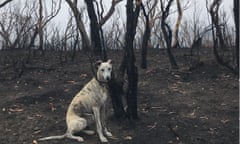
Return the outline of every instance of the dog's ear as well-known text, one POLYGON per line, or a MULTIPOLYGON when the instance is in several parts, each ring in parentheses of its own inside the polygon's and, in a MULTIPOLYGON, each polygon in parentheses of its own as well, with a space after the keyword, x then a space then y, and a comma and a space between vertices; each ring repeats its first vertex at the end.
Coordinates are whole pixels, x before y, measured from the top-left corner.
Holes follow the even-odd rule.
POLYGON ((95 65, 97 69, 99 66, 100 66, 103 61, 101 60, 97 60, 99 61, 96 61, 95 65))
POLYGON ((110 64, 112 64, 112 60, 110 58, 107 62, 110 64))

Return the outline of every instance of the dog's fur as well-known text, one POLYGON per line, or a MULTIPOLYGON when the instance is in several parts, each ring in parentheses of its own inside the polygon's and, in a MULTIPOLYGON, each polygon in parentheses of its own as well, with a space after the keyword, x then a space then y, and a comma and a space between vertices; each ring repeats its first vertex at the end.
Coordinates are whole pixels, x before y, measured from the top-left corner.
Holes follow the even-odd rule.
POLYGON ((104 134, 109 137, 113 136, 112 135, 108 130, 106 126, 105 118, 105 106, 108 95, 108 93, 107 82, 111 79, 112 67, 112 62, 113 61, 109 60, 106 62, 102 62, 98 61, 97 66, 97 73, 96 78, 93 78, 90 82, 86 84, 80 92, 76 94, 68 108, 67 115, 66 113, 66 118, 67 130, 65 134, 58 136, 49 136, 51 137, 40 138, 39 141, 54 139, 59 139, 68 138, 77 140, 81 142, 85 141, 82 137, 78 136, 74 136, 75 133, 80 131, 84 132, 89 135, 94 134, 94 131, 88 130, 85 128, 95 120, 96 124, 96 127, 99 138, 101 142, 108 142, 107 138, 104 135, 104 134))

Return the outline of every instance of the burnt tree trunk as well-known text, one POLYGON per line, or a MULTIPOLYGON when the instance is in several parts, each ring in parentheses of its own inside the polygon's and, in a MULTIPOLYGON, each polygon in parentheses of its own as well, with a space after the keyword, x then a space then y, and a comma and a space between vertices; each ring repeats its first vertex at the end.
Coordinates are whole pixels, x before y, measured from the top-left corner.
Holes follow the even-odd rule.
POLYGON ((39 35, 39 51, 40 49, 42 56, 43 54, 43 45, 44 47, 43 42, 44 44, 43 37, 43 9, 42 0, 39 0, 39 16, 38 27, 39 33, 38 31, 39 35))
POLYGON ((36 25, 36 29, 35 27, 33 35, 31 38, 28 46, 27 47, 28 52, 26 60, 27 64, 29 62, 31 54, 31 47, 35 46, 34 45, 35 40, 38 34, 38 28, 36 25))
POLYGON ((112 102, 114 112, 114 116, 119 119, 120 118, 125 118, 126 116, 126 112, 125 112, 123 103, 122 98, 123 91, 124 79, 124 75, 126 70, 127 64, 127 57, 124 52, 123 58, 120 65, 118 70, 116 72, 116 76, 114 72, 113 75, 113 79, 110 80, 109 84, 110 94, 112 102))
POLYGON ((163 32, 165 42, 167 47, 167 51, 171 66, 173 69, 177 69, 178 67, 178 66, 175 59, 174 55, 173 55, 171 50, 172 46, 171 47, 172 41, 172 31, 170 27, 166 22, 166 20, 169 15, 170 8, 173 1, 173 0, 168 1, 168 3, 166 7, 167 8, 164 8, 162 0, 160 1, 161 3, 162 17, 161 24, 161 28, 163 32))
POLYGON ((142 44, 141 61, 141 68, 146 69, 147 67, 147 56, 148 44, 150 37, 151 30, 150 29, 149 20, 149 16, 146 12, 144 7, 142 3, 141 6, 141 7, 143 11, 143 13, 145 17, 146 21, 145 30, 143 36, 142 44))
POLYGON ((97 59, 103 59, 103 53, 101 40, 100 35, 100 28, 98 22, 96 13, 94 7, 93 0, 85 0, 85 2, 87 6, 88 15, 90 19, 90 26, 91 38, 92 44, 94 55, 95 55, 97 59))
POLYGON ((127 20, 125 38, 124 53, 123 58, 120 65, 116 75, 115 79, 111 80, 110 85, 110 89, 112 100, 114 111, 114 113, 117 118, 126 116, 130 119, 132 120, 134 119, 138 119, 137 104, 137 100, 138 70, 135 64, 136 59, 135 58, 133 46, 133 42, 136 31, 136 28, 139 14, 140 10, 141 1, 137 0, 135 4, 137 5, 134 9, 133 0, 127 0, 126 10, 127 16, 127 20), (126 95, 127 105, 127 112, 124 111, 122 101, 121 95, 123 92, 124 76, 126 72, 127 76, 127 79, 128 83, 126 95))
POLYGON ((235 40, 236 46, 235 44, 236 50, 236 61, 238 72, 239 70, 239 0, 234 0, 234 18, 235 22, 236 34, 236 42, 235 40))
POLYGON ((174 33, 174 37, 173 48, 180 48, 180 46, 178 38, 179 28, 181 23, 182 17, 182 10, 180 0, 176 0, 177 2, 178 17, 177 20, 175 27, 174 33))
POLYGON ((73 50, 72 56, 71 59, 73 63, 76 56, 77 45, 79 42, 79 34, 77 31, 76 37, 74 41, 73 50))
POLYGON ((118 78, 115 78, 115 74, 113 71, 112 77, 114 78, 109 81, 109 87, 111 99, 114 113, 114 117, 120 119, 125 117, 126 115, 125 110, 124 112, 124 107, 122 99, 123 89, 123 80, 119 80, 118 78))
POLYGON ((134 11, 134 9, 133 0, 127 0, 126 10, 127 16, 127 30, 125 35, 125 39, 124 54, 125 54, 127 63, 126 68, 128 84, 126 96, 127 100, 127 115, 128 115, 130 119, 136 119, 138 118, 137 107, 137 99, 138 71, 137 67, 135 64, 136 59, 134 53, 133 45, 133 41, 135 36, 137 23, 140 10, 141 1, 136 1, 136 6, 134 11))
POLYGON ((77 26, 78 29, 81 35, 82 39, 82 46, 85 53, 90 52, 92 51, 89 37, 88 36, 83 22, 81 18, 81 14, 77 7, 77 0, 72 1, 70 0, 65 0, 68 4, 72 11, 74 15, 77 26))
POLYGON ((224 49, 226 46, 223 36, 223 35, 219 22, 219 16, 218 12, 221 2, 221 0, 214 0, 210 7, 210 13, 212 21, 212 32, 214 44, 213 49, 214 54, 216 59, 219 64, 229 69, 234 73, 237 74, 237 69, 233 68, 229 63, 229 61, 224 61, 224 60, 220 55, 217 48, 220 47, 222 49, 224 49))

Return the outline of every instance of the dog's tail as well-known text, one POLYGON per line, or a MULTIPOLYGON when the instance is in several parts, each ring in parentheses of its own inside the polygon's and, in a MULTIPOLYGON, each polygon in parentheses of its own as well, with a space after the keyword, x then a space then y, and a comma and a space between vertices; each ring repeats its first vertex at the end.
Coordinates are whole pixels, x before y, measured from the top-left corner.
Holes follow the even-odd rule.
POLYGON ((54 139, 62 139, 68 136, 67 135, 65 132, 65 134, 56 136, 52 136, 40 138, 39 137, 38 141, 42 141, 54 139))

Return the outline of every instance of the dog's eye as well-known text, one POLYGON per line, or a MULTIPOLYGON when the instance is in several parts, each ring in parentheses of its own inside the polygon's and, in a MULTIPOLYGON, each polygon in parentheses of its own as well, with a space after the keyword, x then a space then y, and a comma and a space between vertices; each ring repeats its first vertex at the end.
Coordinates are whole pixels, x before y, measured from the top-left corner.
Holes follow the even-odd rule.
POLYGON ((111 71, 111 68, 108 68, 108 71, 111 71))
POLYGON ((104 72, 104 69, 101 69, 102 72, 104 72))

